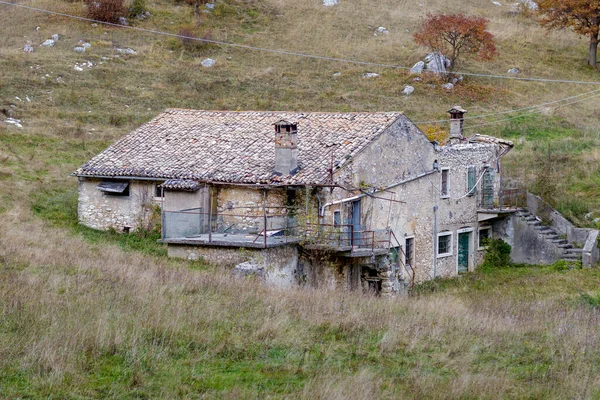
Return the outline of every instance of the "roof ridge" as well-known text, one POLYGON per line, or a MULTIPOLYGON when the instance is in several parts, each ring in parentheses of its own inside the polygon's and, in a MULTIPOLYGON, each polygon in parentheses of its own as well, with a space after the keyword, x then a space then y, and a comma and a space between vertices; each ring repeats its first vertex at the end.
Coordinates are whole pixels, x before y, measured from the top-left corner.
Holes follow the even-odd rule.
POLYGON ((348 112, 326 111, 305 111, 283 110, 212 110, 202 109, 180 108, 168 108, 163 111, 164 114, 172 111, 176 111, 216 113, 271 113, 275 114, 282 113, 309 114, 348 115, 373 115, 377 114, 381 115, 388 114, 405 115, 403 111, 376 111, 348 112))

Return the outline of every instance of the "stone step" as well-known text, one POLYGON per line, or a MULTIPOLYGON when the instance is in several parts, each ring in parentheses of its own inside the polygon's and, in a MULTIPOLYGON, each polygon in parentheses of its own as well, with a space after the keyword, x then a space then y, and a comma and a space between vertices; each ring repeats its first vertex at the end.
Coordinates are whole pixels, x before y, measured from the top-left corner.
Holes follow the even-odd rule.
POLYGON ((563 244, 568 244, 568 241, 565 239, 561 239, 557 238, 559 239, 553 239, 552 242, 553 243, 560 245, 563 244))
POLYGON ((546 230, 552 229, 550 227, 541 225, 537 225, 539 226, 535 226, 534 229, 539 231, 546 230))
POLYGON ((554 240, 558 239, 558 235, 554 234, 555 235, 544 235, 545 239, 553 241, 554 240))
POLYGON ((541 222, 536 220, 532 221, 527 221, 527 224, 531 226, 541 226, 541 222))
POLYGON ((568 250, 567 249, 567 253, 577 254, 581 254, 585 251, 582 249, 576 248, 572 248, 568 250))
POLYGON ((522 212, 518 212, 517 215, 521 217, 528 217, 532 215, 530 212, 526 211, 520 211, 522 212))
POLYGON ((573 248, 573 245, 569 243, 564 244, 558 245, 559 248, 569 249, 573 248))
POLYGON ((553 229, 542 229, 544 230, 540 230, 540 233, 544 235, 557 235, 557 232, 553 229))
POLYGON ((562 260, 581 260, 581 255, 573 254, 563 254, 562 260))
POLYGON ((528 221, 536 221, 538 220, 535 216, 531 215, 525 218, 528 221))

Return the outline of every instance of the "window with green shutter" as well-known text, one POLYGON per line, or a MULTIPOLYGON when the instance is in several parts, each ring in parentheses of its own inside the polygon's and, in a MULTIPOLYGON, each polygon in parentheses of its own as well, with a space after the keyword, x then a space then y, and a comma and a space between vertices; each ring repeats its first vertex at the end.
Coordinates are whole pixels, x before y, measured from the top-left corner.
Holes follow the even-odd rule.
POLYGON ((474 166, 469 166, 468 169, 468 194, 469 196, 473 196, 476 192, 476 167, 474 166))

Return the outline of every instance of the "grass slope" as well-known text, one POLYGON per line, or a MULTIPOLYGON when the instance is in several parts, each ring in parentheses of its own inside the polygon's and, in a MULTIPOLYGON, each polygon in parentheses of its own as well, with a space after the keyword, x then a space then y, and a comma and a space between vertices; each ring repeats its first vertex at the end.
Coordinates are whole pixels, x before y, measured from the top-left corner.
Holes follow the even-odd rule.
MULTIPOLYGON (((365 81, 360 76, 371 68, 264 54, 211 46, 191 49, 172 39, 67 20, 0 6, 0 108, 23 120, 23 129, 0 123, 0 398, 135 398, 160 397, 257 398, 600 398, 598 313, 600 276, 598 270, 557 271, 551 268, 503 268, 422 286, 413 298, 393 301, 359 297, 352 293, 268 289, 252 281, 230 281, 227 270, 165 258, 165 249, 150 235, 118 235, 81 228, 76 223, 76 180, 67 174, 122 135, 168 106, 213 109, 285 109, 334 111, 403 110, 415 120, 444 118, 447 107, 459 102, 476 114, 539 103, 592 89, 569 85, 524 84, 471 78, 454 93, 416 83, 416 93, 408 98, 399 93, 412 78, 397 70, 372 69, 382 77, 365 81), (55 32, 63 36, 51 50, 36 46, 55 32), (83 56, 71 50, 81 38, 93 44, 83 56), (203 69, 198 63, 207 55, 218 60, 214 69, 203 69), (134 47, 137 56, 116 56, 115 47, 134 47), (89 59, 95 66, 79 72, 73 66, 89 59), (37 47, 32 55, 21 52, 27 39, 37 47)), ((593 80, 599 75, 584 66, 585 44, 568 33, 547 36, 529 18, 507 18, 506 9, 478 1, 431 1, 421 8, 419 2, 382 0, 377 7, 365 0, 346 0, 329 9, 315 1, 268 0, 247 2, 221 1, 216 13, 196 18, 189 7, 166 2, 149 2, 152 17, 137 26, 176 32, 183 27, 216 39, 342 57, 411 65, 426 52, 413 46, 410 35, 425 11, 470 9, 491 19, 502 56, 491 64, 465 63, 463 69, 500 73, 515 65, 532 75, 593 80), (386 37, 372 36, 377 25, 391 29, 386 37)), ((535 188, 553 194, 553 201, 575 220, 586 224, 583 214, 599 208, 597 103, 590 101, 497 125, 482 126, 480 132, 502 135, 517 142, 510 164, 535 188)), ((82 15, 82 3, 40 0, 25 3, 82 15)))

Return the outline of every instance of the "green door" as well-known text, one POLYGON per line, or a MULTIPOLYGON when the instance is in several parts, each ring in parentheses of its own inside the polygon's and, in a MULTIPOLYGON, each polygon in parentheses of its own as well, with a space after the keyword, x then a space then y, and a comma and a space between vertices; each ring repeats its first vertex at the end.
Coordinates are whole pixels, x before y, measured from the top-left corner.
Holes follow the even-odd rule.
POLYGON ((458 272, 461 273, 468 272, 469 261, 469 257, 470 231, 465 233, 459 233, 458 238, 458 272))

